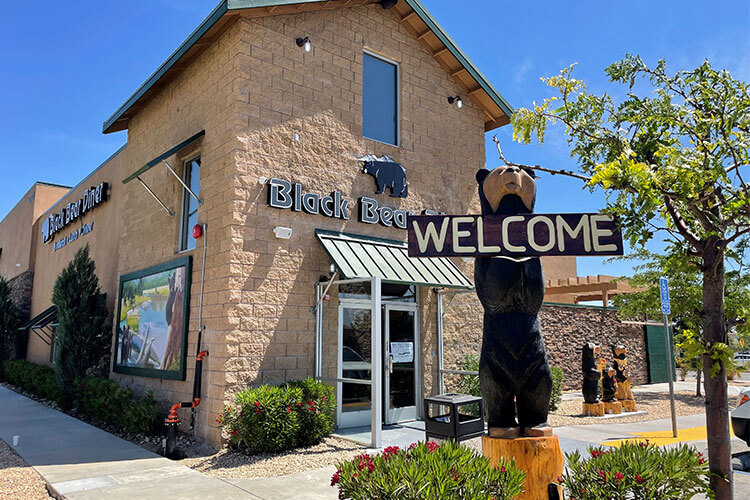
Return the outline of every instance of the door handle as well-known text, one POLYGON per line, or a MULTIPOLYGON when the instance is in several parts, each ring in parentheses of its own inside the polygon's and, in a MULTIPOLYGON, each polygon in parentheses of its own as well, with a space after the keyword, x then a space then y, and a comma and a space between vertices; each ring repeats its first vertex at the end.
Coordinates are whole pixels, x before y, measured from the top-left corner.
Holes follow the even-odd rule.
POLYGON ((393 372, 393 355, 389 355, 389 373, 392 374, 393 372))

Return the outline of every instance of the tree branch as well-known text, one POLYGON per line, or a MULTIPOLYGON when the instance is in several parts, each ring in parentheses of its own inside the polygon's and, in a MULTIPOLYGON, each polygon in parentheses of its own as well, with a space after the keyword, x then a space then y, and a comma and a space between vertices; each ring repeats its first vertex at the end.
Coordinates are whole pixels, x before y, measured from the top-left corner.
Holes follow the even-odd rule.
POLYGON ((506 165, 548 173, 552 175, 560 175, 572 177, 583 181, 587 183, 591 181, 590 177, 585 176, 572 172, 573 171, 548 169, 539 165, 530 165, 514 163, 505 158, 500 146, 497 136, 493 136, 493 142, 495 142, 499 157, 506 165))
POLYGON ((677 211, 672 200, 666 196, 664 197, 665 205, 674 222, 676 227, 681 235, 698 251, 702 250, 701 240, 691 231, 684 220, 677 211))

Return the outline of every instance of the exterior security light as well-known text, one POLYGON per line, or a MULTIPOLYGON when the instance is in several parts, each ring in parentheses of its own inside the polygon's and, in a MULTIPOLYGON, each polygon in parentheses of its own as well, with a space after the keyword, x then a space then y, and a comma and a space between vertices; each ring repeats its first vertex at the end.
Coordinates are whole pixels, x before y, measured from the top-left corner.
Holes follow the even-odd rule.
POLYGON ((273 229, 274 234, 277 238, 282 239, 290 239, 292 234, 292 228, 278 226, 273 229))
POLYGON ((296 38, 296 43, 298 47, 303 47, 305 51, 306 52, 310 52, 312 47, 310 39, 307 35, 303 38, 300 37, 296 38))
POLYGON ((451 104, 456 104, 457 108, 462 108, 463 104, 463 102, 460 96, 456 96, 454 97, 452 96, 447 98, 450 105, 451 104))
POLYGON ((268 182, 268 178, 267 178, 264 176, 260 177, 258 179, 259 184, 264 185, 268 182))

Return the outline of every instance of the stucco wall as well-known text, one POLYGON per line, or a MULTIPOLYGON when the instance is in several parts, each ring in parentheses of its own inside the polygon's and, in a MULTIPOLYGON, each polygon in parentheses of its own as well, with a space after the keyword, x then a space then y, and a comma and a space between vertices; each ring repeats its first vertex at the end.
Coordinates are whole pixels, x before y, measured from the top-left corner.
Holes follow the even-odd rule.
MULTIPOLYGON (((106 294, 108 310, 112 313, 118 286, 118 276, 117 272, 119 235, 121 219, 120 212, 122 197, 123 159, 128 149, 126 148, 117 155, 101 166, 86 178, 67 195, 50 207, 49 213, 60 212, 63 206, 81 199, 85 190, 107 181, 110 185, 108 200, 85 214, 56 234, 53 239, 46 243, 41 236, 42 225, 45 217, 39 218, 33 226, 35 266, 31 313, 32 318, 52 305, 52 291, 55 282, 60 273, 74 257, 76 251, 88 244, 90 248, 90 256, 94 260, 97 274, 102 292, 106 294), (92 231, 68 243, 55 251, 54 244, 66 236, 93 222, 92 231)), ((49 363, 51 347, 32 333, 29 337, 27 360, 38 363, 49 363)))
POLYGON ((2 252, 0 256, 0 276, 11 279, 29 270, 34 268, 34 253, 32 252, 34 235, 32 226, 39 216, 68 191, 68 187, 52 185, 37 182, 26 192, 20 200, 0 222, 0 248, 2 252))

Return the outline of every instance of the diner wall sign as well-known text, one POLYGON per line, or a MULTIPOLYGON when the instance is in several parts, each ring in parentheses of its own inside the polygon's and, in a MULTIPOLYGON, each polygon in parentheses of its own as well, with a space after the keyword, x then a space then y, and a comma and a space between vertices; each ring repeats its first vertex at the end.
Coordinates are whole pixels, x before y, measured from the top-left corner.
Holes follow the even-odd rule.
POLYGON ((103 182, 98 185, 85 190, 81 199, 63 206, 59 213, 52 213, 42 222, 42 232, 43 242, 47 243, 54 239, 55 235, 87 213, 108 200, 109 182, 103 182))
POLYGON ((611 256, 623 255, 623 238, 616 220, 608 215, 595 213, 573 214, 531 214, 512 215, 408 215, 408 256, 413 257, 433 257, 456 256, 468 257, 497 256, 515 257, 538 256, 611 256))

